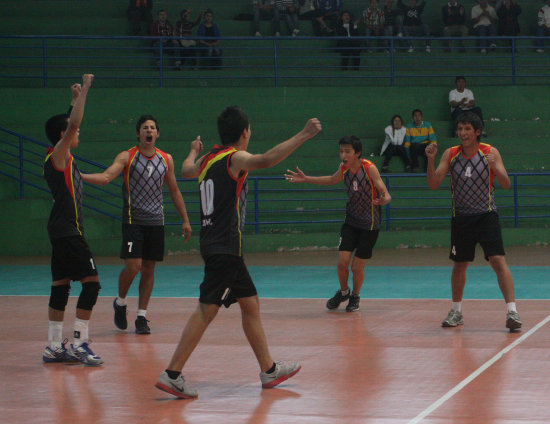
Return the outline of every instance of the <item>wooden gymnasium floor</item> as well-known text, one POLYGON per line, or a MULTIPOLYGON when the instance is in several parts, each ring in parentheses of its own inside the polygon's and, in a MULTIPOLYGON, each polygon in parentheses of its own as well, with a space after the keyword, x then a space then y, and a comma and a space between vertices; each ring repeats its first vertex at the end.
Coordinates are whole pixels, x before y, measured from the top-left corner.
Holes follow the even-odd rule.
MULTIPOLYGON (((534 270, 533 291, 541 296, 517 300, 524 327, 522 332, 509 334, 504 327, 504 302, 496 296, 469 298, 464 301, 465 327, 443 330, 439 325, 449 308, 449 300, 426 293, 424 298, 369 298, 368 272, 359 313, 328 312, 323 304, 336 288, 333 274, 329 292, 312 292, 310 298, 293 298, 282 292, 279 298, 262 299, 262 315, 272 354, 278 360, 299 360, 303 368, 296 376, 274 389, 260 389, 257 364, 241 330, 238 306, 221 310, 186 366, 185 377, 200 390, 198 400, 178 400, 154 387, 155 381, 168 362, 186 319, 197 303, 196 299, 183 297, 153 297, 148 313, 153 333, 147 337, 115 330, 112 321, 112 292, 117 282, 102 280, 104 296, 99 298, 91 324, 92 348, 106 360, 103 367, 41 363, 41 356, 47 336, 46 313, 47 295, 24 296, 25 281, 8 280, 10 267, 23 267, 31 279, 36 264, 47 264, 47 258, 32 258, 32 262, 8 257, 0 260, 0 289, 4 286, 21 286, 21 295, 0 295, 1 338, 0 375, 0 424, 29 423, 248 423, 252 424, 285 423, 439 423, 443 424, 550 423, 550 298, 544 273, 548 270, 548 248, 508 249, 509 264, 534 270)), ((336 252, 250 255, 247 264, 273 274, 271 266, 282 263, 290 272, 306 264, 325 269, 335 263, 336 252)), ((420 265, 443 266, 450 278, 446 249, 377 252, 369 266, 409 265, 409 275, 420 265)), ((70 297, 64 332, 69 337, 77 297, 70 297)), ((184 263, 191 267, 200 263, 198 257, 168 258, 166 266, 184 263)), ((130 298, 129 327, 133 329, 135 299, 130 298)), ((400 281, 388 281, 389 290, 399 292, 400 281)), ((305 284, 308 275, 298 275, 293 285, 305 284)), ((437 282, 449 292, 449 279, 437 282)), ((116 260, 98 259, 98 263, 117 264, 116 260)), ((179 278, 185 279, 186 267, 181 267, 179 278)), ((45 294, 50 282, 43 281, 45 294)), ((524 284, 516 279, 516 287, 524 284)))

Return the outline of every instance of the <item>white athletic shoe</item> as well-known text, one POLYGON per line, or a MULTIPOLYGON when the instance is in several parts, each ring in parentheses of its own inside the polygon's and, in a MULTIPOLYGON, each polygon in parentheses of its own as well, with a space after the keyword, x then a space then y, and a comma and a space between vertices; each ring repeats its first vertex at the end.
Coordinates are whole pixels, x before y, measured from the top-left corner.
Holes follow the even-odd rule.
POLYGON ((181 374, 175 379, 171 379, 165 371, 163 371, 154 387, 171 394, 179 398, 187 399, 198 398, 198 392, 196 389, 188 387, 186 384, 185 379, 181 374))
POLYGON ((274 372, 270 373, 260 372, 260 378, 263 388, 272 388, 293 376, 298 373, 301 368, 300 364, 296 362, 276 362, 274 372))

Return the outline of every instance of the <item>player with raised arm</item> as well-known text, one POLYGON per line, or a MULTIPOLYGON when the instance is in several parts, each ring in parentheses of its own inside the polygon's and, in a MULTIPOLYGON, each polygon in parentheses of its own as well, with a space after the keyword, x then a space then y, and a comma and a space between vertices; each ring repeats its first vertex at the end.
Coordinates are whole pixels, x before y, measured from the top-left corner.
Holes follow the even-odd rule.
POLYGON ((332 298, 327 301, 326 307, 331 310, 338 308, 341 302, 349 300, 346 311, 351 312, 359 310, 360 291, 364 281, 364 269, 366 265, 366 260, 372 257, 372 251, 378 237, 381 219, 381 205, 386 205, 391 201, 391 197, 382 179, 376 166, 371 161, 361 158, 362 146, 360 139, 354 136, 345 136, 339 140, 341 164, 339 168, 332 176, 307 176, 297 166, 297 172, 288 170, 285 176, 290 183, 307 183, 323 185, 334 185, 344 181, 348 197, 345 221, 341 228, 337 271, 340 287, 332 298), (353 276, 353 288, 351 292, 348 283, 350 263, 353 276), (352 261, 352 254, 355 250, 355 254, 352 261))
POLYGON ((436 170, 434 163, 438 145, 432 144, 425 148, 428 162, 427 175, 428 184, 431 189, 438 189, 448 173, 450 173, 452 196, 451 245, 450 259, 454 261, 451 279, 452 293, 452 308, 442 323, 442 327, 455 327, 463 324, 462 305, 463 294, 466 281, 466 271, 470 262, 474 260, 476 243, 480 244, 488 261, 495 272, 507 307, 506 326, 511 332, 521 329, 522 323, 516 309, 513 278, 506 261, 499 219, 494 196, 495 188, 493 183, 495 176, 504 190, 510 188, 511 184, 500 154, 496 148, 479 141, 483 126, 479 117, 471 112, 465 112, 457 118, 457 132, 461 145, 446 149, 436 170))
POLYGON ((321 129, 321 123, 315 118, 310 119, 299 133, 262 154, 247 153, 251 132, 248 117, 241 108, 234 106, 225 109, 219 116, 217 122, 221 145, 215 145, 210 152, 198 159, 203 146, 199 137, 192 142, 190 152, 182 166, 182 176, 189 178, 198 178, 201 203, 201 219, 200 250, 205 263, 205 273, 200 289, 199 304, 189 319, 167 369, 163 371, 156 384, 157 388, 180 398, 194 398, 198 396, 197 390, 188 386, 181 372, 191 354, 198 344, 207 327, 215 317, 222 305, 227 307, 238 301, 241 310, 243 330, 260 366, 260 378, 263 388, 271 388, 296 374, 300 369, 298 362, 275 362, 270 354, 260 316, 259 300, 255 286, 244 263, 242 243, 247 192, 247 176, 249 171, 272 167, 279 163, 307 140, 315 136, 321 129))
POLYGON ((80 362, 86 365, 97 366, 103 363, 102 358, 94 354, 89 345, 89 322, 100 288, 98 274, 93 256, 85 240, 82 215, 82 205, 83 185, 81 175, 70 150, 79 146, 79 129, 83 117, 86 98, 94 78, 93 74, 83 74, 82 85, 74 84, 71 88, 73 96, 71 103, 70 115, 64 114, 52 116, 45 124, 46 135, 54 147, 48 149, 43 168, 44 177, 50 189, 54 202, 48 222, 48 233, 52 248, 51 266, 52 282, 48 313, 49 321, 48 344, 43 354, 43 362, 80 362), (81 281, 82 289, 77 302, 73 342, 69 348, 64 347, 68 340, 63 340, 62 332, 65 308, 68 302, 71 281, 81 281))

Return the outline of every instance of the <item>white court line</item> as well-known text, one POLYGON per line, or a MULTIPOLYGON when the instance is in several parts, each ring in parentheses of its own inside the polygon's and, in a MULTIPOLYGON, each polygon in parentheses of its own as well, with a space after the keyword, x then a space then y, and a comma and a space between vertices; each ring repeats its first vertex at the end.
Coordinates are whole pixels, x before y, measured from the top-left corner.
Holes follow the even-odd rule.
POLYGON ((534 327, 515 341, 503 349, 494 356, 448 392, 427 408, 414 418, 407 423, 409 424, 414 424, 418 423, 448 400, 462 389, 497 361, 505 354, 521 343, 540 328, 550 321, 550 315, 540 322, 534 327))

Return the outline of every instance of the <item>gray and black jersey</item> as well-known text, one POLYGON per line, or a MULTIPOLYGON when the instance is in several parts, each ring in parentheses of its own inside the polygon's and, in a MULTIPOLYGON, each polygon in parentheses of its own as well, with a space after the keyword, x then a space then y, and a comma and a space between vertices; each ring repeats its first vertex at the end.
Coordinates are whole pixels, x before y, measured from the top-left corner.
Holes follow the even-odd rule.
POLYGON ((475 154, 470 157, 465 157, 462 146, 455 146, 450 149, 449 162, 451 181, 453 216, 458 216, 477 215, 497 210, 494 195, 494 172, 490 169, 486 155, 490 153, 491 146, 481 142, 478 149, 475 154))
POLYGON ((357 172, 353 173, 349 167, 341 165, 340 170, 343 175, 345 185, 348 197, 348 201, 346 207, 346 214, 345 223, 357 228, 368 230, 377 230, 380 228, 381 216, 381 206, 373 204, 373 200, 377 198, 378 194, 373 182, 368 173, 368 169, 374 164, 370 161, 365 159, 360 159, 361 165, 357 172))
POLYGON ((128 224, 151 225, 164 225, 163 200, 163 187, 166 174, 168 170, 168 155, 159 149, 155 149, 155 153, 150 157, 142 154, 137 146, 128 150, 129 154, 128 162, 123 171, 124 181, 122 188, 123 198, 124 203, 123 210, 123 222, 128 224))

